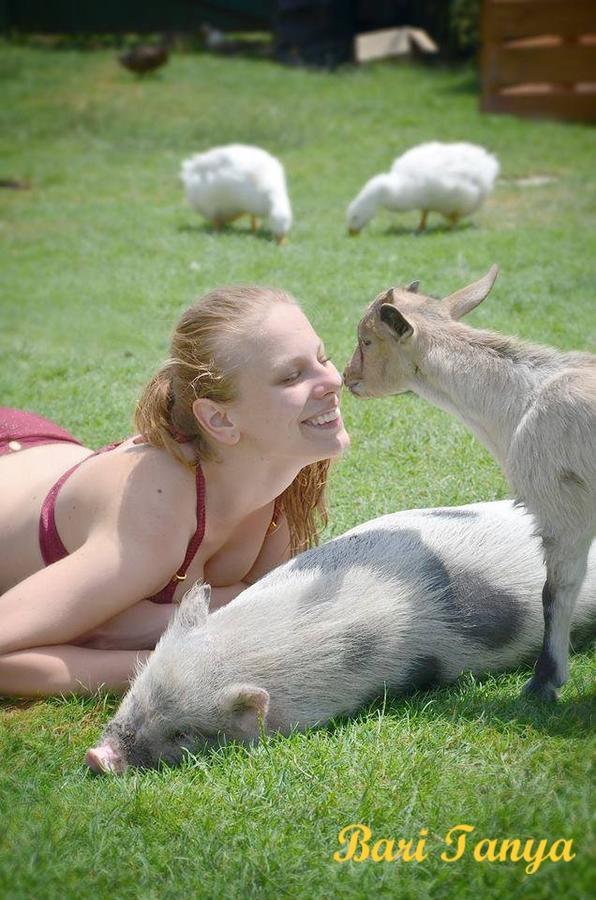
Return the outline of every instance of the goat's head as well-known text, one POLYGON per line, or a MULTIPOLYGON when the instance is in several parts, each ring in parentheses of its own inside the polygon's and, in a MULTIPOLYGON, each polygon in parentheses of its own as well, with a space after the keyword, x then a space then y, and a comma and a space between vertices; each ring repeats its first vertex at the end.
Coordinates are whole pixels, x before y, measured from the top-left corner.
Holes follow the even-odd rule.
POLYGON ((378 295, 368 307, 358 326, 358 343, 344 372, 344 383, 355 396, 366 398, 402 393, 410 390, 419 370, 423 368, 425 354, 438 332, 447 334, 452 324, 476 307, 489 293, 498 273, 498 267, 494 264, 482 278, 438 301, 418 292, 418 282, 413 282, 406 287, 391 288, 378 295))

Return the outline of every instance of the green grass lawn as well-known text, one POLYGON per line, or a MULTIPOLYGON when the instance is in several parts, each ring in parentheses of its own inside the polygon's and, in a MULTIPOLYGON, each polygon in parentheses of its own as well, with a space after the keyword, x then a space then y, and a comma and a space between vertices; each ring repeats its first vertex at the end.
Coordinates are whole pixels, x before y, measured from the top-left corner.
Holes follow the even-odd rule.
MULTIPOLYGON (((1 45, 0 177, 30 179, 30 190, 1 192, 0 402, 52 416, 94 447, 128 434, 135 397, 166 351, 171 324, 192 298, 219 284, 242 281, 280 285, 298 296, 340 369, 352 351, 356 323, 366 302, 382 288, 418 278, 430 294, 443 295, 483 274, 493 261, 502 267, 496 287, 469 321, 568 349, 594 349, 596 185, 593 128, 479 115, 474 72, 384 65, 330 74, 285 69, 268 62, 178 53, 159 74, 139 82, 117 66, 112 51, 50 50, 1 45), (429 138, 482 142, 500 157, 503 174, 495 192, 474 219, 451 233, 432 215, 428 234, 415 238, 417 214, 381 215, 355 240, 345 234, 345 207, 370 175, 388 168, 394 155, 429 138), (176 176, 181 158, 215 144, 238 140, 262 145, 285 161, 296 222, 288 246, 280 250, 267 235, 251 236, 247 221, 216 235, 185 204, 176 176), (519 179, 548 175, 549 182, 523 188, 519 179)), ((303 735, 272 739, 249 751, 235 747, 187 761, 180 769, 97 780, 83 766, 83 756, 115 706, 112 700, 59 699, 28 704, 5 702, 0 709, 0 898, 16 898, 341 897, 584 898, 594 880, 593 808, 589 801, 593 742, 593 657, 585 653, 574 656, 571 679, 556 710, 535 708, 517 698, 527 671, 476 681, 466 676, 455 687, 373 706, 358 717, 303 735), (427 859, 407 862, 335 862, 339 829, 358 821, 371 827, 374 838, 427 839, 427 859), (573 839, 574 860, 543 863, 534 874, 525 874, 526 862, 476 862, 472 848, 481 838, 573 839), (461 823, 475 826, 461 860, 442 861, 446 831, 461 823)), ((330 534, 396 509, 503 498, 508 488, 494 461, 455 420, 410 396, 362 404, 347 396, 342 405, 353 440, 351 451, 332 473, 330 534)))

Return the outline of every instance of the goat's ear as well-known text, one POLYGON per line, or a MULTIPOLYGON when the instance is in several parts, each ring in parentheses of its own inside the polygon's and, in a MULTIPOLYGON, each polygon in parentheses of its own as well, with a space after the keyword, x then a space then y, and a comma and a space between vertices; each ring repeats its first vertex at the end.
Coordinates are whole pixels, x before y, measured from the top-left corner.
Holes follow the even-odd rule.
POLYGON ((391 331, 394 338, 398 340, 402 340, 407 338, 413 333, 413 329, 411 325, 399 311, 396 307, 391 304, 382 304, 380 307, 380 319, 391 331))
POLYGON ((442 304, 452 318, 457 320, 464 316, 472 310, 483 301, 490 291, 495 281, 499 270, 497 265, 493 265, 483 277, 477 281, 457 291, 443 299, 442 304))
POLYGON ((419 286, 420 282, 418 280, 414 280, 416 281, 412 281, 408 286, 407 284, 406 291, 414 293, 418 293, 419 286))

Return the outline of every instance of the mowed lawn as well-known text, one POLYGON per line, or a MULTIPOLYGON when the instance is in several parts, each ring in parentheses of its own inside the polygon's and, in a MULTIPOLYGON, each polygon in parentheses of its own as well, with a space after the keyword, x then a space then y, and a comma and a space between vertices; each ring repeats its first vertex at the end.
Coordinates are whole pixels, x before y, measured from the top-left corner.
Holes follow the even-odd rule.
MULTIPOLYGON (((480 276, 495 261, 502 271, 491 295, 469 322, 569 349, 594 349, 596 277, 595 130, 585 126, 532 122, 479 114, 474 69, 431 69, 387 64, 329 74, 287 69, 265 61, 178 53, 161 72, 140 82, 117 66, 113 51, 81 52, 2 44, 0 51, 2 85, 0 178, 28 179, 30 190, 1 190, 0 403, 34 409, 57 420, 94 447, 128 434, 135 398, 166 351, 173 320, 194 297, 224 282, 259 282, 282 286, 297 295, 340 369, 352 351, 359 314, 372 296, 388 286, 420 278, 422 290, 439 297, 480 276), (451 232, 433 215, 426 236, 412 236, 419 216, 380 214, 356 240, 345 232, 345 207, 367 179, 409 146, 430 139, 476 141, 498 154, 503 172, 495 192, 473 219, 451 232), (230 140, 259 144, 279 156, 286 166, 296 222, 288 246, 279 249, 266 232, 252 237, 247 219, 217 235, 185 205, 176 174, 182 157, 230 140)), ((573 656, 571 679, 556 710, 538 708, 517 698, 527 670, 477 681, 465 675, 456 686, 376 705, 326 728, 188 759, 180 768, 99 780, 86 770, 82 758, 116 705, 113 698, 4 702, 0 707, 0 897, 21 898, 370 898, 587 897, 594 875, 593 807, 590 802, 594 699, 594 657, 586 651, 573 656), (426 840, 426 859, 397 862, 334 862, 339 830, 352 823, 367 824, 375 839, 426 840), (489 861, 473 846, 483 838, 528 840, 573 840, 574 859, 545 862, 527 875, 527 861, 489 861), (450 863, 441 858, 449 828, 472 825, 462 857, 450 863)), ((489 455, 455 420, 410 396, 369 402, 342 401, 353 447, 332 472, 330 535, 392 510, 505 498, 508 486, 489 455)))

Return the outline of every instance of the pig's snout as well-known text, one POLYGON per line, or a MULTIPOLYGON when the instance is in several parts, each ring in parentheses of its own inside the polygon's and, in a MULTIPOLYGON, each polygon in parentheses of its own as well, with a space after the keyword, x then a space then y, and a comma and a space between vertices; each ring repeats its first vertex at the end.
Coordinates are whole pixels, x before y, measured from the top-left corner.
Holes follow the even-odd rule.
POLYGON ((94 772, 98 774, 110 773, 115 774, 121 774, 127 767, 127 763, 115 747, 108 743, 105 743, 88 750, 85 756, 85 760, 89 768, 94 772))

